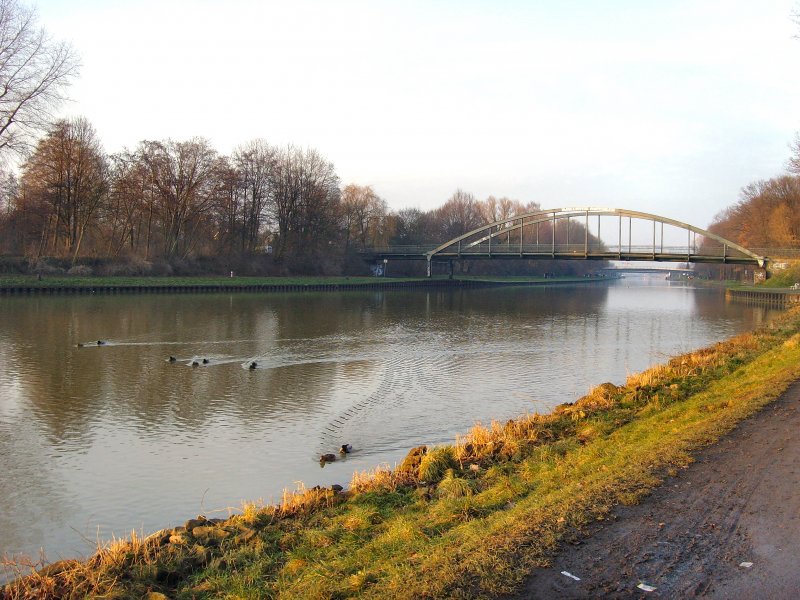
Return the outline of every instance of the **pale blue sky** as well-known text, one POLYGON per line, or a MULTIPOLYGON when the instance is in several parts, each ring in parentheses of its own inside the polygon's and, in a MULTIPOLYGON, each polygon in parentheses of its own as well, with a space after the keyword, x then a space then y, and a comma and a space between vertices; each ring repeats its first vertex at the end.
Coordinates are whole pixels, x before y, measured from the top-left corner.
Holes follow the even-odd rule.
POLYGON ((56 36, 70 40, 82 57, 83 68, 63 115, 85 115, 94 124, 110 153, 145 139, 206 137, 223 153, 256 136, 277 144, 293 143, 315 147, 334 163, 344 183, 370 184, 394 207, 437 207, 459 186, 483 198, 492 193, 547 206, 602 205, 644 210, 705 226, 717 212, 737 200, 740 188, 753 180, 782 174, 789 154, 788 144, 800 126, 800 39, 791 15, 799 7, 794 0, 661 1, 419 2, 148 0, 135 2, 42 0, 37 4, 42 23, 56 36))

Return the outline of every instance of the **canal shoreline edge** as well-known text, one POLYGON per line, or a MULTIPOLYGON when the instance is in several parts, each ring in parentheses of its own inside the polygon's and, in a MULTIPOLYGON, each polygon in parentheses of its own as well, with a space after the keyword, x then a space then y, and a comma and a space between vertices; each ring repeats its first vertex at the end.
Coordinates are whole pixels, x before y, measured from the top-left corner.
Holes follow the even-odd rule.
POLYGON ((37 295, 84 295, 103 294, 108 295, 149 293, 163 294, 192 293, 226 293, 239 292, 264 293, 361 291, 444 288, 479 288, 509 286, 542 286, 597 283, 605 283, 617 280, 613 278, 573 278, 552 278, 537 280, 521 280, 497 278, 417 279, 407 280, 386 280, 350 283, 346 281, 327 283, 274 283, 194 284, 189 282, 178 284, 161 284, 157 283, 128 285, 121 284, 69 285, 40 283, 25 285, 3 285, 0 279, 0 296, 37 295))
MULTIPOLYGON (((441 597, 456 592, 504 593, 512 590, 526 570, 545 563, 559 542, 591 520, 603 517, 616 504, 636 501, 692 460, 689 453, 712 442, 771 401, 800 376, 800 311, 792 310, 767 327, 676 358, 634 376, 623 387, 603 383, 586 396, 547 415, 538 415, 474 430, 449 447, 413 451, 398 468, 355 477, 348 491, 315 488, 288 495, 279 507, 249 507, 225 520, 191 519, 183 526, 108 546, 86 562, 60 561, 11 584, 33 591, 74 585, 74 591, 101 592, 84 588, 90 581, 103 586, 123 575, 132 594, 214 594, 236 579, 231 573, 232 557, 243 552, 253 560, 253 548, 287 524, 310 539, 312 551, 324 554, 340 540, 328 540, 319 547, 320 535, 332 536, 318 520, 323 516, 339 521, 343 531, 373 532, 375 540, 394 534, 409 549, 393 556, 405 564, 398 572, 407 575, 420 569, 410 553, 437 536, 411 521, 413 512, 427 510, 436 518, 449 515, 453 504, 467 506, 468 518, 455 516, 438 535, 449 545, 460 528, 467 539, 457 557, 438 546, 424 572, 406 580, 406 591, 441 597), (589 466, 584 455, 617 451, 623 431, 633 439, 633 447, 641 451, 633 466, 619 462, 589 466), (654 443, 647 428, 658 429, 666 416, 672 416, 678 435, 659 429, 670 444, 654 443), (498 496, 488 509, 476 499, 491 492, 498 496), (343 524, 359 516, 367 521, 352 530, 343 524), (593 474, 584 487, 574 478, 585 472, 593 474), (511 491, 501 493, 494 488, 515 481, 511 491), (543 507, 536 490, 553 501, 543 507), (534 482, 526 480, 539 472, 549 475, 534 482), (519 543, 527 549, 526 556, 519 556, 519 543), (679 412, 691 409, 691 419, 679 412), (490 544, 491 557, 481 547, 490 544), (363 517, 365 505, 372 516, 363 517), (486 518, 484 527, 475 524, 486 518)), ((391 569, 354 570, 344 556, 342 565, 326 565, 343 573, 338 583, 324 582, 354 596, 392 589, 391 569)), ((296 560, 303 539, 271 546, 279 564, 271 585, 296 583, 301 591, 314 561, 296 560)), ((13 587, 6 587, 0 597, 12 597, 13 587)))

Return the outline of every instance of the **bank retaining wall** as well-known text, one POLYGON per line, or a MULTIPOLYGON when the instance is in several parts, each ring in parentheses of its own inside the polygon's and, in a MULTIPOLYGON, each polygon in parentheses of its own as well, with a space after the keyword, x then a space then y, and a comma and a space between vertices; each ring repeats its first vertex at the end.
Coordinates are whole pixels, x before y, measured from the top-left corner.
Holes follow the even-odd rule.
POLYGON ((43 295, 86 294, 177 293, 253 292, 273 293, 278 292, 366 290, 428 287, 477 287, 493 285, 491 282, 451 280, 421 281, 408 281, 364 283, 263 284, 241 285, 212 284, 196 285, 191 284, 177 285, 106 285, 88 286, 82 285, 62 286, 33 285, 0 287, 0 294, 11 295, 19 295, 38 294, 43 295))
POLYGON ((800 305, 800 291, 771 289, 726 289, 726 298, 737 301, 755 304, 763 304, 783 308, 800 305))
POLYGON ((611 279, 587 279, 580 280, 564 280, 528 281, 454 280, 442 279, 406 281, 380 281, 373 283, 321 283, 299 284, 260 284, 244 285, 229 284, 135 285, 65 285, 51 286, 44 284, 5 286, 0 285, 0 295, 62 295, 158 293, 164 294, 189 293, 215 293, 248 292, 274 293, 285 292, 345 291, 430 288, 471 288, 501 286, 545 286, 584 283, 600 283, 612 281, 611 279))

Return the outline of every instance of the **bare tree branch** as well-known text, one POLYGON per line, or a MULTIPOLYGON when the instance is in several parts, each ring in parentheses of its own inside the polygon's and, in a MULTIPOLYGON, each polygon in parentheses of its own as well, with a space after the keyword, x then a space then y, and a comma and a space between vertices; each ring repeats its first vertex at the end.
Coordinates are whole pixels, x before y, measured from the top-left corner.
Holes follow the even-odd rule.
POLYGON ((794 142, 789 145, 794 155, 790 157, 788 163, 788 170, 796 175, 800 175, 800 133, 797 133, 794 142))
POLYGON ((52 40, 44 29, 37 26, 35 11, 14 0, 0 0, 0 154, 11 153, 22 154, 31 149, 35 135, 49 126, 53 119, 53 111, 65 98, 65 91, 70 82, 78 73, 79 64, 76 55, 69 44, 52 40))

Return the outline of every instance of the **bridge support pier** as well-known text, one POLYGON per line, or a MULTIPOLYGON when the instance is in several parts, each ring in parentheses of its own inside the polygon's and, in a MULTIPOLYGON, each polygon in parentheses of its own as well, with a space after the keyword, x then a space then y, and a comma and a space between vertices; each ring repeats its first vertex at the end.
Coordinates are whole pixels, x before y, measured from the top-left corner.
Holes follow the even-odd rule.
POLYGON ((454 276, 454 264, 452 260, 449 261, 449 279, 452 280, 454 276))
POLYGON ((429 256, 427 259, 427 277, 430 278, 432 277, 432 262, 429 256))

